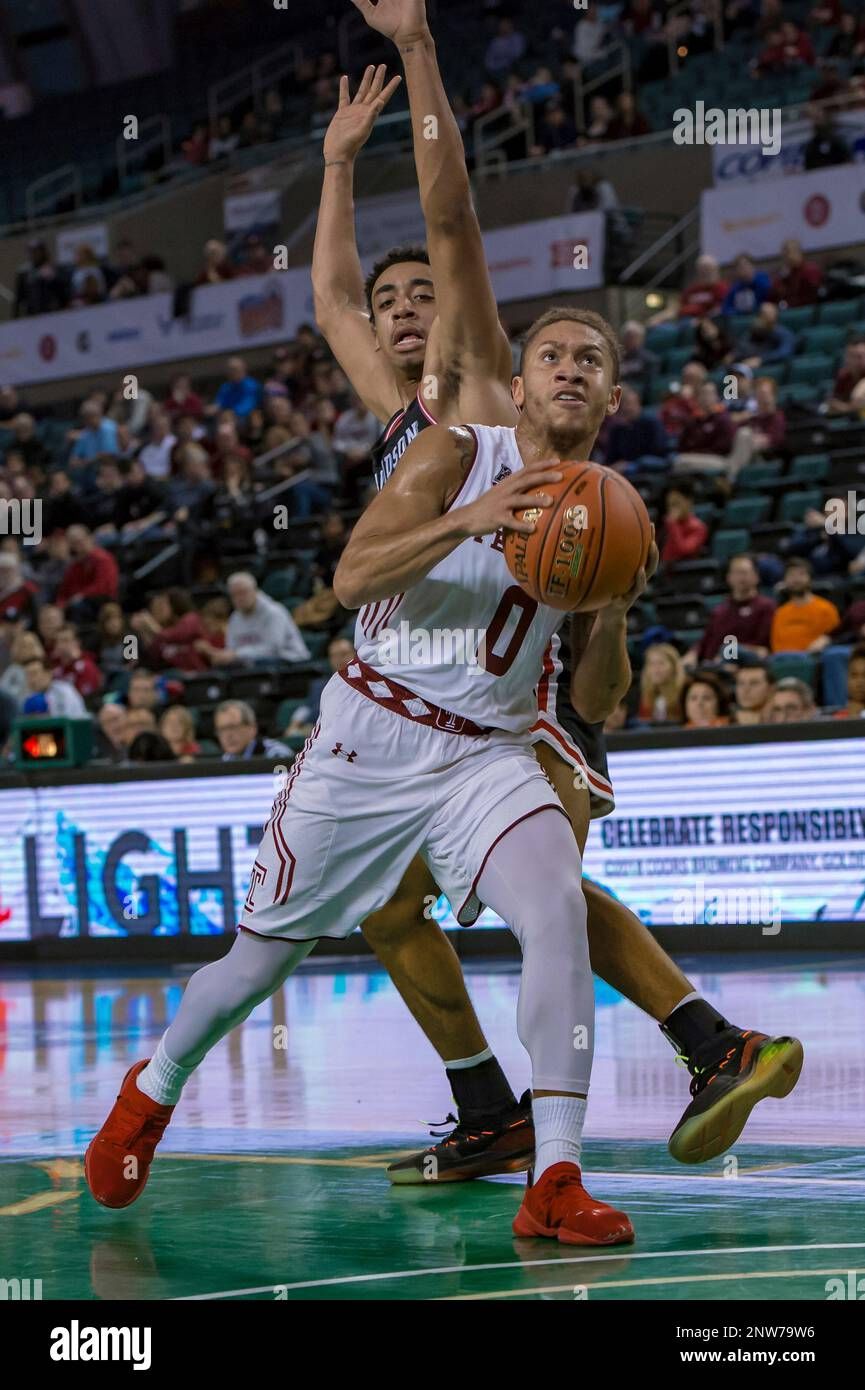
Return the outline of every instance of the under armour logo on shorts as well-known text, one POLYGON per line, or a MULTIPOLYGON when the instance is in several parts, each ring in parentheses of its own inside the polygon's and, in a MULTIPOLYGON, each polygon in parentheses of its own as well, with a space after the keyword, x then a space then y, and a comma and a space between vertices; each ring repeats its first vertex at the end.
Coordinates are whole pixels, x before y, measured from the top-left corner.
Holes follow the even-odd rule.
POLYGON ((343 753, 343 745, 339 741, 331 751, 334 756, 344 756, 350 764, 351 764, 358 755, 356 750, 353 750, 349 753, 343 753))

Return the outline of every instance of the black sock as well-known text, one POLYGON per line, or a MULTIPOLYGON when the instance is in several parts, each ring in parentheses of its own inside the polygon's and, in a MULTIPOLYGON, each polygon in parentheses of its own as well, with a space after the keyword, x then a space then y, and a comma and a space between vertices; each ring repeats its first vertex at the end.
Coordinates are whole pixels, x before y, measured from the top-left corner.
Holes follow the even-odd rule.
POLYGON ((681 1055, 690 1060, 699 1047, 725 1030, 734 1026, 707 1001, 701 998, 679 1006, 659 1025, 660 1029, 681 1055))
POLYGON ((516 1098, 496 1058, 491 1057, 473 1067, 450 1069, 445 1069, 461 1119, 475 1119, 482 1116, 489 1116, 509 1109, 517 1104, 516 1098))

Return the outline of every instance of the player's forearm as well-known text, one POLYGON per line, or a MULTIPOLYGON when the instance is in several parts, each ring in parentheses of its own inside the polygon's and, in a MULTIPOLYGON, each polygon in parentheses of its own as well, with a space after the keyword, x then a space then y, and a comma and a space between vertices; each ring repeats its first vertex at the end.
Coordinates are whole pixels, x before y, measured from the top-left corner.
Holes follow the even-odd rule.
POLYGON ((333 590, 341 604, 349 610, 392 597, 424 579, 433 568, 468 537, 460 518, 461 509, 456 509, 432 520, 398 534, 374 534, 350 541, 341 557, 334 576, 333 590))
POLYGON ((312 262, 312 279, 316 319, 320 327, 325 328, 328 316, 348 306, 361 307, 364 301, 364 279, 357 250, 353 192, 354 160, 346 159, 325 165, 322 192, 319 208, 312 262))
POLYGON ((471 192, 462 137, 445 92, 440 73, 433 39, 428 33, 401 44, 399 50, 403 60, 411 115, 415 161, 422 207, 428 228, 456 220, 471 208, 471 192))
POLYGON ((604 721, 627 693, 631 682, 631 666, 627 648, 627 627, 625 614, 605 614, 603 609, 598 615, 583 655, 573 666, 570 691, 573 707, 582 718, 591 723, 604 721))

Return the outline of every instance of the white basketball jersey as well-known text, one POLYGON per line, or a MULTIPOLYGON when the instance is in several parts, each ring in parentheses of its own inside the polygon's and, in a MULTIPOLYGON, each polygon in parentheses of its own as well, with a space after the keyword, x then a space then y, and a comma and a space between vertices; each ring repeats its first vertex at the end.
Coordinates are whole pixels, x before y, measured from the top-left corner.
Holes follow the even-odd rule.
MULTIPOLYGON (((536 602, 515 582, 505 562, 502 535, 498 534, 464 540, 423 579, 403 594, 364 607, 358 615, 355 643, 359 658, 439 706, 483 725, 519 732, 528 729, 537 717, 536 687, 544 672, 544 655, 566 614, 536 602)), ((476 459, 450 509, 466 505, 524 466, 515 441, 515 427, 469 426, 477 441, 476 459)))

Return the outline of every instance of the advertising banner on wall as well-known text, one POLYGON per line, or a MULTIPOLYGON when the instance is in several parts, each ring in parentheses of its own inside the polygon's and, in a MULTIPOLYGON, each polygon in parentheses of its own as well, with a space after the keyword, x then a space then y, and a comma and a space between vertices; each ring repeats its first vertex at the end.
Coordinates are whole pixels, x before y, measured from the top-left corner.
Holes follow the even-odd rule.
MULTIPOLYGON (((740 182, 782 177, 805 172, 805 148, 813 134, 813 122, 804 119, 784 122, 780 149, 777 154, 765 153, 758 144, 737 144, 717 145, 713 146, 713 177, 716 188, 740 182)), ((848 145, 854 162, 865 160, 865 111, 838 112, 835 118, 835 126, 838 134, 848 145)))
POLYGON ((56 237, 56 259, 59 264, 69 266, 74 264, 78 247, 83 245, 88 246, 99 260, 107 259, 109 252, 109 234, 107 222, 83 226, 74 226, 58 231, 56 237))
POLYGON ((785 238, 797 238, 807 252, 865 242, 865 162, 792 175, 788 178, 732 184, 703 191, 701 198, 701 250, 727 265, 742 251, 759 259, 778 255, 785 238))
MULTIPOLYGON (((131 371, 160 362, 278 344, 293 336, 301 322, 313 320, 313 299, 309 267, 252 276, 194 290, 188 314, 181 318, 174 315, 173 295, 162 294, 0 324, 0 384, 18 385, 71 378, 103 371, 131 371)), ((486 233, 484 242, 496 297, 500 303, 591 288, 603 284, 604 214, 593 212, 520 224, 486 233)), ((255 194, 241 196, 238 202, 279 195, 255 194)))
MULTIPOLYGON (((865 738, 831 740, 619 751, 609 758, 617 796, 617 811, 592 826, 585 856, 585 873, 628 905, 650 926, 760 924, 769 942, 786 922, 860 922, 865 925, 865 738)), ((0 942, 49 937, 208 934, 233 932, 244 900, 257 845, 276 787, 271 773, 108 782, 0 790, 0 942)), ((433 911, 445 927, 456 926, 443 898, 433 911)), ((480 926, 501 926, 487 910, 480 926)))

